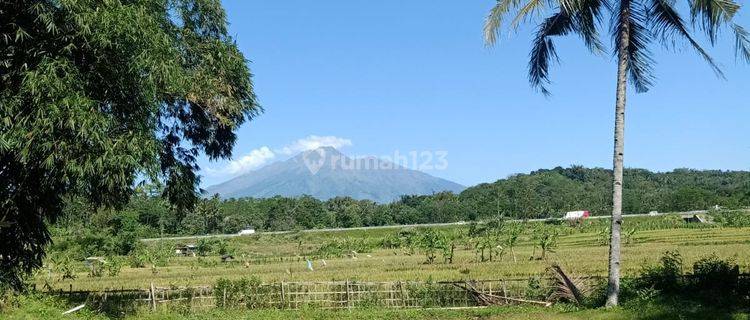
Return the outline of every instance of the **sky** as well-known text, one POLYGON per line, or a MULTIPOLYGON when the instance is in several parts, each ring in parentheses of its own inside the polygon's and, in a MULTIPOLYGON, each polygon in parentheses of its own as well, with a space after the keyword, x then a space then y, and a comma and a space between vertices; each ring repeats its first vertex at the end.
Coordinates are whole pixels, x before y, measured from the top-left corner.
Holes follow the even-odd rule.
MULTIPOLYGON (((612 159, 616 65, 612 54, 591 55, 576 37, 555 39, 560 61, 551 68, 551 97, 545 97, 528 85, 527 64, 534 22, 515 31, 503 30, 498 46, 487 48, 482 39, 483 20, 495 1, 358 0, 296 1, 224 0, 232 35, 249 62, 256 94, 265 112, 240 128, 232 159, 209 162, 205 156, 199 160, 204 188, 306 150, 330 144, 350 156, 406 157, 406 165, 468 186, 542 168, 576 165, 611 168, 612 159), (433 165, 441 155, 446 165, 433 165)), ((732 39, 727 36, 709 50, 723 68, 727 80, 720 79, 691 49, 670 50, 654 45, 656 84, 648 93, 635 94, 630 86, 626 115, 625 166, 665 172, 676 168, 749 170, 750 166, 750 101, 750 66, 736 61, 732 39)), ((750 14, 746 13, 736 21, 750 28, 750 14)))

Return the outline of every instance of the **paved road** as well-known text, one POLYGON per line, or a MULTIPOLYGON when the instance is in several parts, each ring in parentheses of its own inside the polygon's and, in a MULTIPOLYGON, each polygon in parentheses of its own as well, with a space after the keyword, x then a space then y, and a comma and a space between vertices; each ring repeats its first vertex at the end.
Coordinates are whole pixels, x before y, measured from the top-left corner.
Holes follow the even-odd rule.
MULTIPOLYGON (((433 227, 454 226, 467 225, 471 222, 459 221, 461 222, 443 223, 419 224, 398 225, 376 226, 348 228, 333 228, 311 229, 296 231, 279 231, 259 232, 253 235, 268 235, 289 234, 299 232, 307 233, 332 232, 359 230, 392 229, 397 229, 413 227, 433 227)), ((193 240, 207 238, 228 238, 246 236, 254 236, 252 235, 226 234, 216 234, 212 235, 185 236, 173 237, 149 238, 140 240, 146 242, 168 240, 193 240)), ((696 210, 692 211, 673 213, 635 214, 629 214, 623 215, 624 218, 633 217, 658 216, 669 214, 704 214, 708 210, 696 210)), ((565 220, 562 218, 547 218, 545 219, 528 219, 527 221, 534 222, 552 220, 565 220)), ((610 219, 606 214, 601 216, 592 216, 588 219, 610 219)), ((508 220, 519 222, 524 220, 517 219, 515 220, 508 220)))

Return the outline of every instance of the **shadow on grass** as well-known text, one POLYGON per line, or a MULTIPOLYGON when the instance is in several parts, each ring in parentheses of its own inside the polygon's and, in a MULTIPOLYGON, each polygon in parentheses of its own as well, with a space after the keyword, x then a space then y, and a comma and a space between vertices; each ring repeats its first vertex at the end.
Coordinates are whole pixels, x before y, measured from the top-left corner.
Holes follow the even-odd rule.
POLYGON ((678 319, 701 319, 748 319, 748 309, 729 305, 716 305, 699 301, 665 297, 661 297, 651 301, 640 303, 629 303, 624 306, 631 319, 651 320, 678 319))

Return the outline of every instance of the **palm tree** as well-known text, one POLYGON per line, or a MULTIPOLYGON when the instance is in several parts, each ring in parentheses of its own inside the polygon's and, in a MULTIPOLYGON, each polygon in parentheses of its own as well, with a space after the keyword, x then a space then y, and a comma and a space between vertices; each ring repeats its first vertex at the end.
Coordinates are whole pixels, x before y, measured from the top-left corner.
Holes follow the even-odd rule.
POLYGON ((605 51, 601 41, 600 30, 604 25, 609 25, 609 34, 614 42, 614 53, 617 58, 617 68, 613 168, 613 199, 607 299, 607 306, 613 306, 618 304, 620 262, 620 235, 622 220, 622 202, 624 127, 627 81, 631 82, 637 92, 646 92, 653 83, 652 69, 653 61, 649 46, 655 42, 674 48, 679 41, 694 49, 709 65, 720 78, 724 76, 713 59, 699 44, 691 34, 693 28, 706 34, 711 45, 715 44, 722 29, 729 29, 734 38, 737 59, 750 63, 750 34, 733 20, 741 6, 733 0, 688 0, 690 22, 686 22, 677 11, 674 0, 498 0, 485 21, 484 32, 486 45, 494 45, 500 30, 509 15, 516 13, 508 25, 512 28, 543 11, 548 11, 552 14, 537 25, 528 68, 530 84, 546 95, 550 95, 546 87, 549 83, 549 62, 557 57, 553 41, 554 36, 578 35, 592 53, 599 54, 605 51), (609 17, 609 23, 602 22, 609 17))

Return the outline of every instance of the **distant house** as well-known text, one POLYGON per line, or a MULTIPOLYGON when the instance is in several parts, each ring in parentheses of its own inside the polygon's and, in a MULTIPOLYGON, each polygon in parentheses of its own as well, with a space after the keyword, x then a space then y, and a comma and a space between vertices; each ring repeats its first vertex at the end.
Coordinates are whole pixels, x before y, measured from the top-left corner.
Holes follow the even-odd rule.
POLYGON ((691 214, 687 215, 683 215, 682 218, 686 223, 711 223, 707 216, 702 215, 698 214, 691 214))
POLYGON ((238 235, 248 235, 255 234, 255 229, 252 227, 246 227, 238 232, 238 235))
POLYGON ((175 247, 175 253, 176 255, 185 256, 191 256, 196 257, 197 245, 193 244, 189 244, 187 245, 179 245, 175 247))
POLYGON ((589 211, 570 211, 572 212, 567 212, 564 217, 565 220, 571 220, 569 221, 576 220, 582 220, 589 217, 590 215, 589 211))

